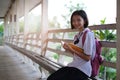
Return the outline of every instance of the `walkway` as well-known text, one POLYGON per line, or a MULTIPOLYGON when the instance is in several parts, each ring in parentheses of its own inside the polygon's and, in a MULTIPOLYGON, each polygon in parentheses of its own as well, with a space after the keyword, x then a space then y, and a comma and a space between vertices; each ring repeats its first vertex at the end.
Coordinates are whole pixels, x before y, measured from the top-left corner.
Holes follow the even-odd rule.
POLYGON ((34 66, 30 66, 28 63, 24 63, 20 58, 21 57, 16 56, 18 55, 6 46, 2 47, 4 46, 0 46, 0 80, 41 80, 39 79, 40 77, 40 73, 37 72, 33 67, 34 66))

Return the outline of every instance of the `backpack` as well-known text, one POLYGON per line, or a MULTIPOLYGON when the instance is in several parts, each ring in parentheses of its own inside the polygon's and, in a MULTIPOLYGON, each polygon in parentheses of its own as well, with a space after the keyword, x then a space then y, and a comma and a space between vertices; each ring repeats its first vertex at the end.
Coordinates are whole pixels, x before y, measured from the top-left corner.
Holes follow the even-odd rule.
MULTIPOLYGON (((102 63, 103 63, 103 59, 101 55, 101 51, 102 47, 100 43, 97 38, 95 38, 96 50, 94 58, 92 59, 91 60, 92 71, 91 74, 92 72, 91 77, 93 77, 97 76, 99 72, 99 68, 102 63)), ((82 40, 82 44, 83 46, 85 41, 86 35, 86 33, 90 31, 86 30, 83 34, 82 40)))

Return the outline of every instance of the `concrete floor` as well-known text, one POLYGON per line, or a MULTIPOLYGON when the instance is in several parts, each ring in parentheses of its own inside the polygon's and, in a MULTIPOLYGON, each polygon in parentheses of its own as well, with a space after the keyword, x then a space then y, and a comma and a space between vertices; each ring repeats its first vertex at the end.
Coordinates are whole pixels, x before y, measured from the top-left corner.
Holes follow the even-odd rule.
POLYGON ((33 68, 34 67, 28 64, 29 63, 24 63, 23 60, 20 59, 16 54, 16 53, 12 51, 5 47, 1 46, 0 47, 0 80, 40 80, 40 73, 33 68))

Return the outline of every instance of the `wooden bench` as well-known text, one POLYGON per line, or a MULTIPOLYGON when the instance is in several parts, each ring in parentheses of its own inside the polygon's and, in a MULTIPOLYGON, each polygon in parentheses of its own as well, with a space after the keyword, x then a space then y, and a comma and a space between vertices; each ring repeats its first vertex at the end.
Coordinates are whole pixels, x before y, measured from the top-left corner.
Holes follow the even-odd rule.
MULTIPOLYGON (((62 61, 62 57, 68 57, 72 58, 72 55, 62 49, 62 46, 61 41, 69 42, 73 42, 73 37, 71 37, 71 39, 65 37, 69 36, 69 34, 73 34, 77 32, 77 30, 65 29, 59 29, 57 30, 49 30, 48 33, 43 36, 47 36, 45 40, 42 42, 41 34, 33 33, 29 33, 25 39, 23 38, 25 37, 9 37, 10 41, 8 39, 6 44, 7 44, 16 50, 20 52, 28 57, 32 60, 37 63, 42 67, 49 71, 51 73, 52 73, 62 67, 65 66, 64 62, 65 62, 64 58, 62 61), (29 49, 27 49, 27 45, 28 46, 35 48, 35 47, 40 49, 41 51, 38 53, 33 50, 29 49), (49 55, 50 54, 51 56, 51 52, 52 52, 59 56, 59 57, 55 59, 57 60, 52 60, 53 55, 51 58, 49 55), (56 47, 58 48, 52 48, 53 45, 57 43, 58 45, 59 44, 60 45, 56 47), (36 43, 34 44, 29 42, 30 40, 34 42, 35 41, 36 43), (38 37, 34 37, 35 34, 38 37), (31 37, 28 36, 31 35, 31 37), (13 38, 18 38, 16 39, 13 38), (19 41, 24 41, 22 42, 19 41), (62 38, 61 36, 62 34, 62 38), (8 43, 9 42, 11 43, 8 43), (15 45, 16 44, 18 45, 15 45)), ((95 30, 99 30, 112 29, 116 29, 115 24, 108 24, 106 25, 100 25, 90 26, 90 29, 95 30)), ((101 41, 102 47, 115 48, 116 48, 116 42, 105 41, 101 41)), ((116 68, 116 63, 107 61, 104 61, 102 65, 113 68, 116 68)))

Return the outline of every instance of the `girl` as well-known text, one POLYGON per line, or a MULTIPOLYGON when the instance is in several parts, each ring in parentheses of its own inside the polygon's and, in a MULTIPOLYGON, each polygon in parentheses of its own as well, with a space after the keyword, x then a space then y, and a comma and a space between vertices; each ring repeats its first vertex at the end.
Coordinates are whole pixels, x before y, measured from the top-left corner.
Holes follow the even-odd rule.
POLYGON ((83 10, 77 10, 73 12, 71 16, 71 29, 78 29, 79 31, 79 33, 75 35, 74 40, 74 44, 79 47, 83 49, 84 51, 84 53, 79 53, 81 52, 76 51, 69 46, 68 43, 65 43, 63 46, 63 48, 69 51, 73 54, 73 61, 70 63, 69 63, 67 67, 60 68, 59 70, 49 76, 47 80, 90 80, 88 79, 91 75, 91 70, 92 70, 91 66, 90 59, 94 57, 96 49, 95 43, 95 39, 94 34, 92 31, 88 31, 86 35, 85 42, 84 40, 84 44, 83 46, 82 39, 83 35, 86 30, 90 30, 91 29, 87 28, 89 23, 88 20, 86 12, 83 10))

